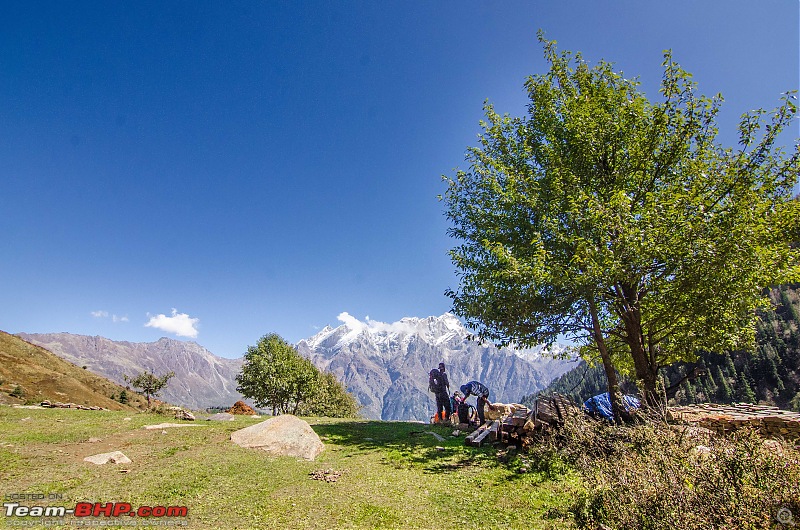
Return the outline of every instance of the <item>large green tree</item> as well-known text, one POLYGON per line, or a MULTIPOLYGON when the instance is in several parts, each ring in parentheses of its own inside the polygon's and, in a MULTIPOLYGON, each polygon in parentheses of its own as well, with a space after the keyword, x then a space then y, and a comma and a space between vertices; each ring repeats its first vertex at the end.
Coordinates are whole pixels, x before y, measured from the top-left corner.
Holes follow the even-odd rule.
POLYGON ((237 390, 247 397, 253 399, 257 407, 270 407, 274 416, 277 412, 284 413, 330 416, 337 417, 353 417, 357 415, 359 407, 355 399, 332 374, 318 370, 310 360, 301 355, 279 335, 272 333, 261 338, 255 346, 250 346, 245 356, 245 362, 237 379, 238 385, 237 390))
POLYGON ((616 416, 621 419, 615 366, 635 377, 647 402, 657 400, 658 369, 679 360, 692 359, 699 350, 724 351, 752 342, 755 309, 763 302, 763 287, 798 277, 798 250, 789 244, 797 234, 800 209, 790 195, 798 172, 798 145, 788 154, 775 143, 796 113, 793 94, 787 94, 766 124, 763 110, 742 116, 737 149, 719 146, 715 122, 721 99, 699 96, 690 77, 666 51, 660 101, 653 103, 641 92, 638 82, 614 71, 612 64, 603 61, 591 67, 580 54, 561 53, 539 33, 550 71, 527 78, 528 116, 499 115, 487 102, 479 145, 468 149, 469 169, 447 178, 446 215, 452 224, 449 234, 460 242, 450 253, 460 278, 459 287, 448 291, 455 312, 484 340, 523 345, 549 343, 564 335, 580 344, 584 355, 602 359, 616 416))
POLYGON ((299 408, 299 414, 309 416, 340 417, 348 418, 357 417, 361 407, 356 399, 336 377, 332 372, 320 372, 316 389, 306 402, 299 408))

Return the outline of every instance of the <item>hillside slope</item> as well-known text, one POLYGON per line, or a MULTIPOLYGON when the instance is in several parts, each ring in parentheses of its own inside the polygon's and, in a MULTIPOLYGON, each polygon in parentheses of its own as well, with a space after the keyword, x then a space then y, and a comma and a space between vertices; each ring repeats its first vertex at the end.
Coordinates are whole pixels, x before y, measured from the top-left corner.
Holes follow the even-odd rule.
POLYGON ((160 394, 160 398, 170 403, 194 409, 202 409, 214 406, 230 406, 243 397, 236 390, 235 376, 240 370, 242 359, 227 359, 218 357, 196 343, 164 338, 148 343, 136 343, 111 340, 103 337, 78 335, 66 333, 31 334, 19 333, 19 337, 47 349, 60 357, 119 383, 124 384, 123 375, 133 376, 145 370, 161 375, 171 371, 176 374, 160 394))
MULTIPOLYGON (((670 386, 677 383, 697 366, 706 367, 705 375, 683 383, 672 399, 678 405, 708 402, 726 404, 734 402, 746 402, 768 404, 791 410, 800 411, 800 285, 794 284, 773 288, 769 294, 773 307, 760 312, 756 330, 756 346, 753 350, 724 353, 708 352, 701 353, 696 363, 678 363, 661 371, 670 386)), ((577 367, 551 382, 545 393, 554 392, 569 396, 576 401, 582 401, 598 393, 606 391, 606 379, 602 366, 587 367, 582 361, 577 367)), ((622 384, 624 392, 635 393, 635 385, 630 381, 624 380, 622 384)), ((535 398, 534 394, 525 397, 524 402, 531 403, 535 398)))
POLYGON ((0 331, 0 403, 17 404, 46 400, 75 403, 80 405, 99 406, 114 410, 133 410, 136 405, 145 405, 144 399, 131 391, 126 392, 129 397, 129 405, 124 405, 112 399, 112 395, 118 396, 125 388, 89 371, 62 359, 41 347, 32 344, 16 336, 0 331), (15 397, 10 395, 18 386, 21 395, 15 397))

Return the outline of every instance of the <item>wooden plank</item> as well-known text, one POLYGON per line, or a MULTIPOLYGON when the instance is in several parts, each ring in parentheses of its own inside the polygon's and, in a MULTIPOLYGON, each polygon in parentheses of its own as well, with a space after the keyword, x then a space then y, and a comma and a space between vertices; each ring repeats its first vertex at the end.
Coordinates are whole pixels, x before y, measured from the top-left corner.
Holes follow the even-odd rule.
POLYGON ((487 443, 496 440, 499 429, 500 422, 498 420, 494 420, 479 436, 474 439, 473 444, 479 448, 483 443, 487 443))
POLYGON ((472 446, 479 447, 483 444, 497 439, 501 424, 500 420, 495 420, 489 423, 486 423, 467 437, 464 444, 472 446))
POLYGON ((488 428, 488 424, 484 424, 474 431, 469 435, 465 439, 465 444, 471 446, 475 444, 475 439, 479 436, 488 428))

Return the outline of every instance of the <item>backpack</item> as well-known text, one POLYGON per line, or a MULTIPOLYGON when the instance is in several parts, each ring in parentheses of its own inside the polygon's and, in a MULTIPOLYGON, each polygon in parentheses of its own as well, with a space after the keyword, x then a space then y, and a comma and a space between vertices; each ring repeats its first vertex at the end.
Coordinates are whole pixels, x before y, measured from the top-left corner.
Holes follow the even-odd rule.
POLYGON ((435 393, 435 394, 439 392, 440 388, 439 373, 439 369, 432 369, 429 374, 429 384, 428 388, 430 392, 435 393))
POLYGON ((469 410, 473 407, 465 402, 460 402, 457 408, 457 412, 459 423, 469 424, 470 422, 471 411, 469 410))

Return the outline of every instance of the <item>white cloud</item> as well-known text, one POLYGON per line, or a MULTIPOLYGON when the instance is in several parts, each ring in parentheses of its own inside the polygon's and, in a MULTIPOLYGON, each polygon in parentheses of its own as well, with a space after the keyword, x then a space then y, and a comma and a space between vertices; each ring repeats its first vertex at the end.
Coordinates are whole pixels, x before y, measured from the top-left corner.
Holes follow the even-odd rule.
POLYGON ((340 321, 352 331, 357 333, 366 327, 366 324, 357 319, 346 312, 342 312, 336 317, 340 321))
POLYGON ((159 329, 166 332, 185 337, 196 338, 198 334, 197 324, 199 323, 199 318, 192 318, 187 314, 183 313, 179 313, 173 308, 171 317, 161 314, 154 316, 147 315, 151 317, 144 327, 151 327, 159 329))
POLYGON ((336 318, 351 330, 348 335, 352 334, 354 336, 359 334, 365 329, 371 333, 389 332, 390 333, 412 333, 420 329, 418 319, 407 319, 392 323, 387 323, 370 319, 369 316, 365 316, 365 321, 363 322, 346 312, 342 312, 336 318))
POLYGON ((121 317, 115 314, 111 315, 106 311, 102 310, 92 311, 91 310, 90 315, 96 318, 101 318, 103 319, 111 317, 112 322, 116 323, 121 322, 128 322, 129 318, 126 316, 121 317))

